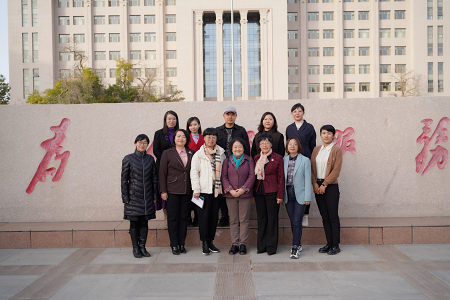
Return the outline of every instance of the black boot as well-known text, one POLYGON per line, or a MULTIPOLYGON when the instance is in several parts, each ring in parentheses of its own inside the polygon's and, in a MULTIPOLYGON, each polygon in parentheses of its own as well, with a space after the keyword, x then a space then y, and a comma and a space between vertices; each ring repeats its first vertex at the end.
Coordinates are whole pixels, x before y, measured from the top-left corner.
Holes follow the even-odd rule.
POLYGON ((219 253, 220 251, 213 243, 212 241, 208 241, 207 243, 209 248, 211 251, 211 252, 215 253, 219 253))
POLYGON ((202 244, 202 254, 205 255, 209 255, 211 252, 207 241, 203 241, 202 244))
POLYGON ((148 228, 140 228, 139 246, 141 254, 145 257, 149 257, 151 256, 150 253, 148 253, 145 247, 146 242, 148 233, 148 228))
POLYGON ((129 231, 132 243, 133 250, 133 254, 135 258, 142 258, 142 256, 138 242, 138 229, 136 228, 131 228, 129 231))

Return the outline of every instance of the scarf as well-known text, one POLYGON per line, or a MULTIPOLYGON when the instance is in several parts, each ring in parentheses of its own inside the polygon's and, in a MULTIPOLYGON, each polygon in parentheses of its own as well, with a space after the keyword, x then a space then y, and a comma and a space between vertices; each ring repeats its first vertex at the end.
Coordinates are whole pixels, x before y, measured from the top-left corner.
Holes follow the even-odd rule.
POLYGON ((173 137, 175 130, 175 128, 168 128, 169 135, 168 136, 171 143, 173 142, 173 137))
POLYGON ((221 165, 220 154, 217 145, 213 148, 215 149, 209 149, 211 148, 204 147, 205 153, 210 160, 212 169, 212 176, 214 188, 214 197, 216 197, 220 194, 222 193, 221 178, 221 165))
POLYGON ((232 158, 234 161, 236 165, 236 168, 237 170, 244 157, 244 155, 243 153, 239 159, 237 158, 236 157, 234 154, 232 154, 232 158))
POLYGON ((260 157, 257 162, 255 168, 255 173, 257 177, 258 180, 264 180, 265 178, 264 166, 269 162, 268 157, 269 156, 272 154, 272 150, 271 148, 267 154, 268 155, 263 155, 261 151, 261 153, 260 157))

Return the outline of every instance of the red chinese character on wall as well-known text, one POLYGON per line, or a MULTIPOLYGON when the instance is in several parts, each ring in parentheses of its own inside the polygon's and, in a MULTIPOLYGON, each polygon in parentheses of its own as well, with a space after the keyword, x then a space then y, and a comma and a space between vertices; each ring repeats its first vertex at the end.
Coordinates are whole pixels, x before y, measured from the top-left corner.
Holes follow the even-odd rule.
POLYGON ((47 151, 38 168, 26 191, 28 194, 32 193, 37 183, 46 181, 46 176, 49 175, 54 176, 52 180, 53 182, 57 182, 61 179, 68 161, 69 155, 70 157, 70 152, 68 151, 61 153, 63 147, 60 146, 66 138, 65 133, 70 123, 70 119, 64 118, 59 126, 53 126, 49 129, 54 132, 55 136, 51 139, 46 140, 41 143, 41 147, 47 151), (54 168, 48 168, 51 160, 55 154, 55 160, 62 160, 57 170, 54 168))
POLYGON ((425 125, 422 129, 423 131, 421 135, 417 138, 416 142, 419 144, 424 144, 422 151, 415 157, 416 163, 416 172, 424 174, 434 166, 437 165, 439 169, 444 169, 448 160, 449 155, 447 149, 439 145, 448 141, 448 130, 446 127, 450 120, 448 117, 443 117, 439 122, 433 134, 429 138, 428 135, 431 131, 429 126, 433 123, 433 119, 423 119, 421 122, 425 125), (430 160, 426 166, 426 161, 428 156, 428 152, 431 142, 436 139, 434 144, 438 146, 430 151, 433 154, 430 160))
POLYGON ((357 153, 356 152, 355 145, 356 143, 354 139, 350 139, 354 136, 355 132, 355 130, 351 127, 347 127, 343 132, 340 130, 336 129, 335 131, 335 135, 333 141, 334 143, 342 149, 342 153, 344 156, 347 152, 351 152, 353 154, 357 153))

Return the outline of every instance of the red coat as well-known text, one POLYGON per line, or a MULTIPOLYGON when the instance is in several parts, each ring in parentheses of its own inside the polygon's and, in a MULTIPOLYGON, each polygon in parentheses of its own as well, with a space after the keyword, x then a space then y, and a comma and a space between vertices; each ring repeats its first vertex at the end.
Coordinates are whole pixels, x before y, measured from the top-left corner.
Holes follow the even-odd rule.
MULTIPOLYGON (((283 199, 284 197, 285 184, 284 167, 283 157, 273 151, 271 157, 269 161, 265 167, 265 180, 256 180, 255 187, 255 192, 257 192, 262 181, 264 185, 264 189, 265 193, 272 193, 276 192, 277 194, 276 199, 283 199)), ((257 154, 254 158, 255 166, 259 159, 261 154, 257 154)))
POLYGON ((197 152, 204 143, 204 139, 202 135, 200 134, 199 133, 199 138, 197 144, 195 143, 191 133, 190 138, 190 142, 187 147, 195 152, 197 152))

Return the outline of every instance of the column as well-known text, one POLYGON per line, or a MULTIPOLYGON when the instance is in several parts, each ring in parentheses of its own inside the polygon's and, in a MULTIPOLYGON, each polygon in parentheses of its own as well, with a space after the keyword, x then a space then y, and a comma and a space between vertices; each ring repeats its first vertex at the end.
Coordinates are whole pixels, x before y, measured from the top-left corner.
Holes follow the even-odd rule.
MULTIPOLYGON (((343 2, 336 2, 335 6, 334 19, 334 26, 335 48, 335 72, 334 76, 335 80, 335 92, 334 94, 336 98, 344 98, 344 79, 343 70, 344 66, 343 45, 343 2)), ((358 53, 358 49, 356 46, 355 49, 356 53, 358 53)))
POLYGON ((203 11, 194 11, 194 55, 194 63, 195 85, 195 89, 194 93, 195 101, 204 101, 203 84, 203 11))
POLYGON ((93 42, 93 34, 92 9, 90 1, 87 1, 87 3, 85 3, 85 11, 86 9, 85 18, 85 26, 86 30, 85 31, 86 55, 88 58, 86 65, 87 67, 96 68, 93 63, 94 59, 93 42))
POLYGON ((156 36, 156 60, 157 68, 159 68, 159 76, 164 79, 159 83, 161 84, 160 88, 163 92, 164 95, 167 95, 166 87, 168 83, 166 76, 165 51, 165 34, 164 25, 165 21, 164 6, 164 0, 155 0, 156 14, 156 23, 157 27, 156 36))
MULTIPOLYGON (((379 6, 378 2, 373 2, 372 9, 372 32, 370 32, 371 44, 370 53, 371 57, 370 72, 371 81, 370 79, 370 94, 372 98, 380 97, 380 78, 379 74, 380 58, 379 53, 380 45, 379 32, 380 34, 379 17, 379 6)), ((391 36, 395 34, 395 30, 393 27, 391 31, 391 36)), ((359 90, 359 83, 358 85, 358 92, 359 90)), ((392 10, 391 16, 393 12, 392 10)))
POLYGON ((267 33, 268 35, 267 22, 267 10, 260 10, 260 24, 261 46, 261 100, 267 100, 268 98, 268 56, 267 33))
POLYGON ((242 87, 242 91, 241 100, 247 100, 249 96, 248 95, 248 37, 247 22, 248 24, 247 16, 248 10, 240 10, 241 37, 241 65, 242 87))
POLYGON ((216 45, 217 67, 217 101, 223 101, 224 97, 224 87, 223 80, 224 82, 223 73, 223 10, 218 10, 220 11, 215 11, 216 17, 216 45))
MULTIPOLYGON (((270 23, 272 19, 272 11, 270 10, 268 11, 267 12, 267 18, 266 16, 267 24, 266 26, 267 30, 267 35, 266 39, 267 47, 267 68, 268 70, 266 86, 267 84, 267 90, 266 99, 269 100, 274 100, 273 77, 274 72, 273 67, 273 25, 270 23)), ((288 70, 284 70, 285 73, 288 70)))
MULTIPOLYGON (((130 41, 128 25, 128 13, 127 11, 128 5, 127 1, 122 0, 120 3, 120 25, 121 31, 120 29, 121 47, 121 58, 128 60, 130 59, 129 46, 130 41)), ((107 14, 105 18, 108 18, 107 14)), ((105 21, 108 22, 108 20, 105 21)))
POLYGON ((300 3, 299 14, 299 25, 300 23, 299 34, 300 42, 299 51, 300 63, 299 68, 300 82, 299 87, 300 99, 308 99, 308 48, 307 25, 307 5, 304 0, 300 3))

